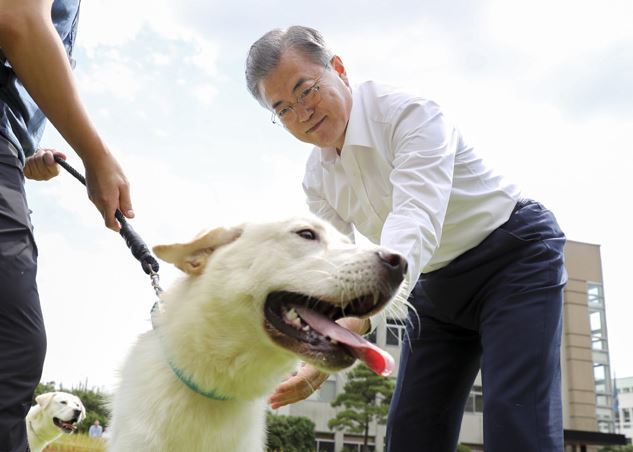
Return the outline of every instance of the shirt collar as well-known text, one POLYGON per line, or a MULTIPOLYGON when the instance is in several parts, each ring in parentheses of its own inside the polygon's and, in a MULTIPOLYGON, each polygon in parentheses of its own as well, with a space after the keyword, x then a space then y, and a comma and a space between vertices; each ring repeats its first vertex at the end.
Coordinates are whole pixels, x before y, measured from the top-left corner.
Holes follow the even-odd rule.
MULTIPOLYGON (((363 91, 360 86, 354 86, 352 90, 352 106, 350 114, 350 118, 347 126, 344 144, 341 153, 345 152, 346 149, 355 146, 368 147, 372 147, 372 142, 369 129, 368 121, 368 113, 363 107, 366 102, 363 96, 363 91)), ((335 163, 339 157, 334 147, 329 148, 320 148, 321 161, 322 165, 330 165, 335 163)))

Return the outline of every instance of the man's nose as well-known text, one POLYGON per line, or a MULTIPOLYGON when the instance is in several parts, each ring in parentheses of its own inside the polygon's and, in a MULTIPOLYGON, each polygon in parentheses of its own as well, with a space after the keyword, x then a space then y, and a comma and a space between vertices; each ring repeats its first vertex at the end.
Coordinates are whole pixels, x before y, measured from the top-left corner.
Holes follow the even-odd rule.
POLYGON ((302 103, 298 103, 295 107, 295 111, 300 122, 305 122, 309 120, 312 116, 314 113, 314 107, 310 105, 306 105, 302 103))

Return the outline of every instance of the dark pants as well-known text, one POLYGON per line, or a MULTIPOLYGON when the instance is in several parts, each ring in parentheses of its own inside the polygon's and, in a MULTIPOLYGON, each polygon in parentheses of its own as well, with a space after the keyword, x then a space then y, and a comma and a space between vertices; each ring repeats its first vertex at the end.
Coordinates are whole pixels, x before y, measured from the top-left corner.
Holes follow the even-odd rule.
MULTIPOLYGON (((46 349, 46 337, 36 284, 37 250, 34 240, 24 190, 23 176, 16 159, 15 165, 0 161, 0 452, 15 451, 23 452, 27 450, 26 430, 24 419, 30 406, 34 390, 40 380, 46 349)), ((6 142, 0 138, 0 154, 6 142)))
POLYGON ((391 452, 452 452, 456 450, 464 407, 477 372, 481 369, 484 401, 484 445, 486 452, 546 452, 563 450, 563 436, 560 385, 560 342, 562 323, 562 292, 566 279, 563 252, 565 238, 553 215, 540 204, 532 201, 520 201, 507 222, 494 231, 479 245, 463 254, 444 268, 421 276, 409 299, 419 314, 410 313, 409 337, 403 344, 397 384, 390 410, 387 428, 387 450, 391 452))

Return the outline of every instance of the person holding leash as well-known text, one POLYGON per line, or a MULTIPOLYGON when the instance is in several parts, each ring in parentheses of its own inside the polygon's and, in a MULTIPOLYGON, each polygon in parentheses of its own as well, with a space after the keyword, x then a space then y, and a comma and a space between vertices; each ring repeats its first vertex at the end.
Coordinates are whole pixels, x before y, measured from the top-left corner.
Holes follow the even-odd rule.
MULTIPOLYGON (((268 31, 251 46, 246 61, 246 80, 249 91, 262 106, 271 111, 272 119, 301 141, 315 145, 307 161, 303 184, 310 210, 352 237, 354 228, 370 240, 397 251, 407 258, 409 300, 417 312, 410 312, 407 338, 402 346, 398 377, 387 423, 387 450, 394 452, 455 450, 466 400, 479 369, 482 373, 484 401, 484 441, 487 451, 563 451, 559 353, 561 333, 562 292, 566 279, 563 256, 565 237, 552 213, 539 203, 522 197, 519 188, 489 169, 436 102, 371 81, 352 85, 341 58, 328 49, 320 32, 309 27, 295 26, 268 31)), ((307 398, 328 376, 307 364, 281 384, 268 401, 275 408, 307 398)), ((361 334, 368 331, 369 322, 358 319, 343 319, 345 326, 361 334)))
POLYGON ((40 379, 46 350, 46 337, 36 282, 37 252, 24 189, 24 176, 36 180, 46 180, 58 175, 59 169, 54 160, 55 155, 65 158, 64 154, 55 150, 37 150, 47 117, 81 158, 85 167, 88 195, 103 217, 107 227, 116 231, 121 227, 114 215, 117 208, 128 218, 134 217, 127 178, 106 144, 102 140, 89 118, 79 96, 71 70, 71 56, 76 34, 80 0, 0 0, 0 452, 27 451, 27 438, 24 418, 30 406, 33 393, 40 379))

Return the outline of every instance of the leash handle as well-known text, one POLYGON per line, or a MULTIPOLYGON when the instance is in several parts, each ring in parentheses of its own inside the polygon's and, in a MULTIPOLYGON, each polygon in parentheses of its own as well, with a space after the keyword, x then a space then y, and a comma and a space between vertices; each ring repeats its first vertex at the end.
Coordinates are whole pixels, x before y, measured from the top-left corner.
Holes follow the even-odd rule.
MULTIPOLYGON (((159 271, 159 263, 150 252, 147 246, 138 234, 131 226, 118 208, 114 213, 121 226, 119 233, 124 239, 133 256, 140 262, 143 270, 146 274, 150 275, 159 271)), ((63 159, 56 155, 54 157, 55 161, 77 179, 85 186, 86 182, 85 177, 78 172, 63 159)))

